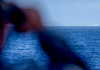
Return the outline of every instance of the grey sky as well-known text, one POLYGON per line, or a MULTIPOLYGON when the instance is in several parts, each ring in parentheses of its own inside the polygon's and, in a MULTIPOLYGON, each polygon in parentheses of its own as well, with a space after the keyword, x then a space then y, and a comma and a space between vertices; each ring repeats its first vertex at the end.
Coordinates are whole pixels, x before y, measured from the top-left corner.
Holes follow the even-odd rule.
POLYGON ((38 9, 42 8, 41 11, 43 23, 46 25, 55 26, 83 26, 96 25, 100 25, 100 0, 8 0, 6 1, 11 1, 18 5, 18 6, 25 7, 35 7, 33 6, 41 7, 38 9))

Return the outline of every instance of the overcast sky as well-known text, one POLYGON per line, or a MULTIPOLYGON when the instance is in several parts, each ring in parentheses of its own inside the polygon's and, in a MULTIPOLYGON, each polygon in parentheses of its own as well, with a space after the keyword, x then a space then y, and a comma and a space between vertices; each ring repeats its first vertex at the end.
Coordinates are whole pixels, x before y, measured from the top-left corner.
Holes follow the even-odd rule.
POLYGON ((6 1, 11 1, 21 7, 30 7, 37 6, 43 8, 41 9, 42 15, 42 19, 44 24, 50 26, 89 26, 90 24, 90 26, 94 25, 92 26, 96 25, 100 25, 100 0, 8 0, 6 1))

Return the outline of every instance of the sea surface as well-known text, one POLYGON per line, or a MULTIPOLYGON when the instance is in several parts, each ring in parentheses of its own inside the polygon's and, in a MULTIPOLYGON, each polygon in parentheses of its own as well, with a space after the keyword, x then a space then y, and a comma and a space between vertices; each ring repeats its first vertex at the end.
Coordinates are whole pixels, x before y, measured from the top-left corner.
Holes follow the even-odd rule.
MULTIPOLYGON (((34 69, 32 68, 37 66, 39 67, 46 68, 50 62, 49 57, 48 59, 48 55, 45 54, 45 53, 41 47, 40 43, 39 42, 37 34, 35 32, 33 33, 30 31, 29 31, 25 33, 21 33, 15 32, 17 31, 13 28, 12 28, 9 34, 5 40, 4 47, 2 54, 2 61, 3 61, 5 66, 14 70, 29 70, 30 67, 30 70, 34 69)), ((70 44, 70 47, 73 52, 75 52, 76 55, 82 59, 82 60, 86 65, 89 69, 94 70, 100 70, 100 27, 98 26, 50 26, 52 27, 47 27, 47 29, 55 33, 60 37, 70 44)))

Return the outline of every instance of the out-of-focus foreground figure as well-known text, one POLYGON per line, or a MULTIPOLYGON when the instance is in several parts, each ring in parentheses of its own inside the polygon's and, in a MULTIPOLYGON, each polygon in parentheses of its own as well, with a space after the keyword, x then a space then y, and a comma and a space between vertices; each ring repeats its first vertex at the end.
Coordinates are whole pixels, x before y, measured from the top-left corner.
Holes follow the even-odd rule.
MULTIPOLYGON (((65 41, 50 32, 47 31, 42 24, 41 19, 39 15, 38 11, 34 10, 36 9, 29 8, 23 9, 16 6, 12 4, 8 4, 2 1, 0 3, 1 3, 0 6, 1 4, 0 9, 0 48, 2 51, 3 36, 6 24, 9 22, 15 25, 17 31, 20 32, 25 32, 31 29, 31 30, 36 31, 39 37, 40 44, 41 44, 43 49, 49 57, 51 61, 51 65, 50 63, 48 70, 87 70, 87 68, 80 59, 81 58, 79 58, 69 49, 69 45, 68 45, 64 42, 65 41)), ((2 69, 1 69, 3 66, 1 61, 0 63, 0 70, 4 70, 2 69)), ((41 70, 39 69, 33 69, 36 70, 41 70)))

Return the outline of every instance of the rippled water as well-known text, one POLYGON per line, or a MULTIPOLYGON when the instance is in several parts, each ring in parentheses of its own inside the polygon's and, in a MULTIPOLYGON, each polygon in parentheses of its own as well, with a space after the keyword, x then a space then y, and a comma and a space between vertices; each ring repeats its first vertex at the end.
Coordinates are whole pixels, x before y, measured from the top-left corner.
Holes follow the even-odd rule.
MULTIPOLYGON (((26 33, 18 33, 13 29, 12 29, 8 36, 4 45, 4 47, 2 57, 4 63, 5 61, 5 65, 8 65, 9 63, 9 66, 14 68, 15 70, 19 70, 18 68, 20 68, 20 70, 23 70, 26 68, 31 68, 36 65, 37 66, 44 68, 47 67, 47 66, 49 63, 50 62, 48 57, 45 53, 41 47, 40 43, 39 43, 37 34, 30 31, 26 33)), ((70 45, 70 49, 71 47, 73 52, 74 51, 77 55, 78 56, 83 60, 90 69, 95 70, 100 70, 100 27, 79 27, 75 26, 77 27, 71 26, 73 27, 67 26, 65 27, 48 27, 48 29, 49 29, 55 33, 59 36, 63 38, 66 42, 68 41, 70 45)))

